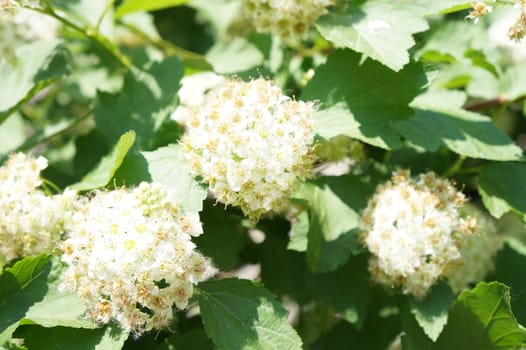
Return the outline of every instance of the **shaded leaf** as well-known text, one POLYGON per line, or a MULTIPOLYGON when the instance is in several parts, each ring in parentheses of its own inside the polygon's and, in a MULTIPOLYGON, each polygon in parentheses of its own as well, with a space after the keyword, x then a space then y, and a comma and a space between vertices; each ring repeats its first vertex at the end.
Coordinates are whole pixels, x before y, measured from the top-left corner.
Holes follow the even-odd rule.
POLYGON ((192 239, 197 245, 198 249, 205 255, 211 258, 215 266, 224 271, 234 270, 239 260, 239 254, 245 245, 247 240, 245 230, 241 224, 241 217, 229 214, 226 208, 221 205, 215 205, 210 202, 205 201, 201 215, 201 220, 203 224, 203 231, 206 233, 192 239))
POLYGON ((362 251, 358 238, 358 212, 365 207, 367 198, 374 190, 373 186, 350 175, 345 176, 321 178, 315 182, 304 184, 294 197, 308 201, 310 221, 309 225, 307 249, 307 260, 311 270, 319 273, 331 271, 344 264, 351 254, 356 254, 362 251))
POLYGON ((84 176, 80 182, 72 185, 70 188, 82 191, 89 190, 106 186, 110 181, 122 163, 125 157, 135 141, 135 131, 129 131, 122 135, 117 143, 109 154, 103 157, 99 163, 94 169, 84 176))
POLYGON ((355 325, 359 330, 363 325, 366 314, 369 297, 369 281, 370 277, 367 271, 367 260, 364 254, 360 256, 351 258, 346 264, 331 272, 320 274, 309 274, 307 280, 311 291, 317 299, 334 308, 334 310, 341 314, 343 319, 355 325))
POLYGON ((450 288, 444 283, 440 283, 432 288, 428 295, 423 300, 419 300, 413 297, 409 297, 410 310, 418 323, 425 333, 432 341, 436 341, 447 322, 448 318, 448 310, 455 298, 455 297, 450 288))
POLYGON ((26 324, 38 324, 45 327, 64 326, 76 328, 93 328, 97 326, 92 322, 83 318, 85 308, 79 298, 75 294, 60 293, 57 289, 58 279, 61 269, 61 264, 46 255, 42 255, 34 257, 28 257, 19 261, 12 267, 6 268, 0 276, 0 324, 0 347, 9 340, 18 326, 26 324))
POLYGON ((349 50, 337 50, 330 55, 326 63, 318 68, 315 75, 305 88, 301 96, 301 100, 320 100, 324 109, 335 106, 327 111, 321 111, 316 117, 316 132, 325 138, 335 136, 339 128, 344 133, 379 147, 388 148, 397 148, 403 145, 390 125, 392 121, 409 118, 414 114, 408 105, 419 92, 426 80, 421 65, 414 63, 408 64, 404 69, 396 73, 374 61, 366 61, 362 63, 360 55, 349 50))
POLYGON ((478 182, 478 189, 484 204, 489 211, 494 217, 499 218, 508 211, 512 210, 526 213, 526 184, 524 180, 526 177, 526 164, 516 163, 496 163, 485 166, 481 171, 478 182))
POLYGON ((99 91, 93 106, 93 112, 97 126, 105 138, 108 145, 114 144, 123 133, 129 130, 135 131, 137 138, 137 146, 141 149, 150 149, 155 139, 155 132, 162 124, 165 119, 172 113, 175 108, 177 98, 176 94, 179 88, 179 82, 183 73, 183 67, 178 57, 172 56, 160 62, 153 62, 143 70, 133 69, 126 75, 123 89, 115 94, 99 91))
POLYGON ((208 281, 199 284, 197 295, 204 325, 207 333, 219 348, 228 349, 302 349, 302 344, 301 340, 294 330, 286 321, 287 312, 274 298, 270 293, 259 285, 248 280, 230 279, 221 279, 223 280, 208 281))
MULTIPOLYGON (((431 94, 424 100, 417 99, 411 105, 418 110, 411 119, 395 122, 393 127, 412 143, 428 151, 435 151, 442 147, 446 147, 454 152, 468 157, 502 161, 523 159, 522 150, 505 134, 494 125, 490 118, 479 114, 462 109, 456 106, 450 106, 449 92, 441 92, 437 95, 431 94)), ((454 99, 458 93, 452 93, 454 99)))
POLYGON ((83 329, 76 329, 61 327, 46 328, 35 326, 22 327, 17 333, 16 336, 24 339, 24 345, 30 349, 49 350, 120 350, 128 337, 127 333, 115 327, 107 326, 105 328, 89 330, 83 329))
POLYGON ((287 244, 288 238, 286 234, 277 234, 270 228, 265 230, 266 235, 265 240, 260 246, 261 280, 269 290, 279 295, 287 295, 302 304, 304 304, 311 300, 311 294, 307 286, 307 267, 305 263, 305 255, 291 250, 287 250, 287 244))

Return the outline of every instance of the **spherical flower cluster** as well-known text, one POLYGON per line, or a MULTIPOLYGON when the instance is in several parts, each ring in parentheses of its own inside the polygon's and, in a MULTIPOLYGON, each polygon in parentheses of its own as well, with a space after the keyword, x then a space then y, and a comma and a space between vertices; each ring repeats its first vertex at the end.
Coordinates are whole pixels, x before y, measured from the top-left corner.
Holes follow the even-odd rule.
POLYGON ((212 91, 220 87, 226 80, 223 76, 218 75, 213 72, 203 72, 184 77, 181 81, 181 87, 178 92, 179 100, 179 105, 174 112, 171 117, 173 119, 183 126, 187 125, 189 120, 196 109, 204 105, 207 101, 212 91))
POLYGON ((503 247, 503 240, 499 237, 495 223, 489 216, 473 206, 465 206, 469 214, 476 218, 477 224, 475 228, 475 234, 465 236, 460 251, 462 257, 461 264, 450 271, 447 276, 450 285, 454 292, 459 293, 465 289, 468 289, 471 285, 482 281, 487 274, 494 268, 494 259, 497 253, 503 247))
POLYGON ((475 223, 473 218, 462 218, 459 211, 466 200, 463 194, 457 191, 451 183, 444 179, 440 179, 432 172, 420 175, 414 179, 409 177, 409 171, 397 171, 387 183, 379 186, 363 213, 363 218, 365 234, 364 239, 367 246, 373 255, 370 262, 370 270, 375 280, 392 285, 401 285, 403 292, 419 297, 423 297, 436 280, 442 276, 461 259, 460 246, 466 234, 470 234, 475 223))
POLYGON ((41 171, 47 167, 47 160, 43 157, 35 158, 22 153, 12 154, 0 170, 0 265, 15 258, 44 253, 51 253, 61 238, 66 220, 70 217, 71 211, 76 195, 75 191, 66 191, 62 194, 50 196, 38 189, 42 182, 39 176, 41 171))
POLYGON ((13 3, 12 6, 3 11, 0 7, 0 56, 12 57, 16 48, 36 40, 45 40, 55 38, 57 35, 59 27, 59 22, 49 16, 30 9, 18 7, 18 4, 13 3))
POLYGON ((182 141, 184 150, 192 171, 208 184, 211 191, 219 201, 227 205, 239 206, 251 220, 256 221, 266 212, 282 212, 288 207, 288 199, 298 180, 304 180, 310 176, 314 159, 312 146, 313 142, 313 123, 312 116, 316 108, 313 104, 295 100, 283 95, 280 89, 265 79, 260 78, 249 82, 230 81, 214 92, 205 106, 194 113, 182 141))
POLYGON ((254 25, 257 31, 263 33, 271 33, 280 37, 287 41, 292 42, 302 38, 319 17, 327 12, 327 7, 333 4, 333 0, 242 0, 245 14, 254 25))
POLYGON ((138 188, 96 192, 90 199, 79 202, 77 210, 67 227, 68 237, 61 246, 63 253, 62 260, 69 266, 62 276, 60 289, 77 293, 86 304, 88 316, 101 324, 114 320, 125 330, 138 334, 153 329, 160 329, 169 325, 173 318, 173 304, 184 310, 193 292, 193 285, 205 278, 210 270, 209 262, 199 253, 195 251, 190 237, 202 234, 202 227, 197 213, 184 213, 179 205, 170 200, 165 190, 156 184, 141 183, 138 188))

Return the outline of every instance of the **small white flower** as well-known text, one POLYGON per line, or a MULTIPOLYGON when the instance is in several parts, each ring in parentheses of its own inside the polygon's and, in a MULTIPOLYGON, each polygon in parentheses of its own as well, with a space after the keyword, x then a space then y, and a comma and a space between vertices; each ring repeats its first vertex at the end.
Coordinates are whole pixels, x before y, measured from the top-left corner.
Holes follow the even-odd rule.
POLYGON ((0 56, 12 56, 17 47, 38 40, 45 40, 54 38, 57 36, 59 28, 59 22, 50 16, 25 8, 18 7, 18 3, 8 11, 0 9, 0 56))
POLYGON ((191 117, 193 110, 202 106, 206 103, 207 99, 211 91, 220 87, 226 80, 223 76, 218 75, 213 72, 203 72, 184 77, 181 81, 181 87, 178 92, 179 100, 179 105, 171 116, 172 119, 185 126, 191 117))
POLYGON ((257 220, 266 212, 282 212, 287 206, 287 201, 296 183, 310 177, 313 161, 312 147, 314 134, 312 116, 315 110, 314 104, 293 100, 283 95, 280 89, 264 79, 260 78, 249 82, 233 81, 224 83, 222 87, 212 93, 206 104, 200 109, 195 109, 188 123, 187 131, 182 140, 184 150, 193 172, 209 185, 211 191, 219 201, 225 204, 239 206, 250 219, 257 220))
POLYGON ((242 0, 245 13, 249 19, 254 25, 257 31, 263 33, 271 33, 283 38, 287 41, 296 41, 302 38, 319 17, 327 12, 326 8, 333 4, 333 0, 273 0, 269 1, 265 0, 242 0))
POLYGON ((447 275, 449 283, 455 293, 459 293, 471 285, 482 281, 487 274, 494 268, 494 259, 497 253, 503 247, 503 240, 497 233, 497 229, 493 219, 474 206, 465 206, 468 213, 473 216, 476 220, 475 234, 464 236, 460 251, 462 258, 458 265, 449 271, 447 275))
POLYGON ((417 297, 423 297, 436 280, 445 274, 451 266, 461 258, 459 247, 465 234, 470 233, 473 225, 471 221, 462 218, 459 211, 465 200, 464 195, 456 190, 447 180, 441 179, 431 172, 419 175, 416 179, 409 178, 409 172, 397 171, 389 182, 378 187, 376 192, 363 213, 363 218, 365 235, 364 240, 373 257, 370 262, 370 269, 375 280, 391 285, 400 285, 405 293, 413 294, 417 297))
POLYGON ((36 158, 20 153, 11 155, 4 165, 0 169, 0 265, 15 258, 44 253, 52 253, 56 245, 60 241, 64 228, 64 224, 71 215, 72 206, 76 198, 76 192, 67 190, 62 194, 49 196, 38 189, 42 182, 40 178, 40 172, 47 167, 47 159, 43 157, 36 158))
POLYGON ((211 270, 209 263, 196 249, 190 238, 202 234, 202 227, 197 213, 184 213, 179 205, 169 199, 165 190, 156 184, 141 183, 138 188, 96 192, 91 199, 86 199, 79 204, 76 212, 67 227, 68 238, 62 244, 63 255, 61 260, 69 266, 62 276, 61 290, 75 291, 87 305, 89 316, 97 322, 106 323, 114 318, 124 330, 139 333, 168 326, 173 319, 172 312, 173 305, 184 310, 193 292, 193 285, 204 279, 211 270))

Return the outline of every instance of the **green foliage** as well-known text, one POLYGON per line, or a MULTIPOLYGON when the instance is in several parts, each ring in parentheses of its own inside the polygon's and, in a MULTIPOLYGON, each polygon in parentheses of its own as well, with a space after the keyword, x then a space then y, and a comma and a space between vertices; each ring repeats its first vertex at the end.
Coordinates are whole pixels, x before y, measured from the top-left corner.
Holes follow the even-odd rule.
POLYGON ((448 310, 454 299, 454 295, 450 289, 446 284, 439 284, 433 288, 431 292, 422 301, 411 297, 409 301, 410 310, 418 323, 422 328, 424 332, 432 341, 436 341, 442 331, 448 320, 448 310))
POLYGON ((116 350, 121 349, 128 336, 128 334, 117 328, 108 326, 102 329, 87 330, 85 329, 74 329, 62 327, 53 327, 49 329, 37 326, 26 326, 17 331, 17 336, 24 338, 24 345, 31 349, 54 350, 83 350, 87 349, 100 350, 116 350))
POLYGON ((184 4, 188 1, 186 0, 160 0, 150 1, 146 2, 138 0, 125 0, 117 9, 115 15, 117 18, 133 12, 144 11, 151 11, 158 10, 184 4))
POLYGON ((227 349, 235 348, 240 349, 301 349, 301 341, 297 334, 286 322, 287 313, 268 291, 248 280, 228 279, 205 282, 199 285, 198 298, 204 325, 206 330, 217 346, 227 349))
POLYGON ((2 122, 18 107, 44 88, 55 81, 65 76, 70 72, 69 68, 70 54, 61 41, 57 40, 46 42, 37 42, 23 46, 17 49, 16 54, 15 65, 9 60, 5 59, 0 62, 0 89, 2 93, 0 97, 0 122, 2 122))
POLYGON ((326 63, 318 69, 314 77, 305 88, 302 95, 302 100, 319 99, 323 109, 334 106, 328 113, 317 119, 317 132, 329 136, 334 136, 325 129, 333 130, 339 128, 345 134, 376 146, 388 149, 401 147, 400 137, 391 126, 392 121, 409 118, 412 112, 408 105, 411 100, 418 94, 425 82, 425 77, 421 66, 416 63, 409 64, 398 74, 373 61, 367 61, 360 64, 361 56, 349 50, 339 50, 330 55, 326 63), (344 132, 351 129, 353 132, 344 132))
POLYGON ((0 276, 0 282, 2 286, 0 297, 0 346, 5 345, 11 338, 17 327, 27 324, 34 324, 46 327, 95 328, 94 324, 88 320, 82 319, 85 309, 76 295, 60 293, 57 289, 58 279, 60 275, 60 263, 46 255, 41 255, 34 257, 28 257, 15 263, 12 267, 6 267, 0 276))
POLYGON ((151 143, 156 131, 173 110, 175 106, 176 96, 179 87, 178 82, 182 76, 183 70, 180 60, 174 55, 161 62, 153 62, 142 70, 134 69, 126 75, 122 90, 114 94, 99 91, 93 106, 93 111, 97 125, 104 136, 108 145, 114 144, 123 133, 131 129, 135 131, 137 139, 137 146, 141 149, 147 150, 151 148, 151 143))
POLYGON ((309 227, 307 233, 308 241, 306 254, 310 269, 316 272, 326 272, 331 271, 344 264, 351 254, 356 254, 362 251, 359 241, 358 212, 366 206, 366 198, 374 189, 368 184, 353 176, 332 177, 322 178, 315 182, 306 184, 296 193, 296 197, 307 201, 309 205, 309 227))
POLYGON ((526 330, 518 324, 511 310, 509 288, 498 282, 481 283, 471 291, 462 292, 449 311, 448 322, 435 343, 431 342, 418 327, 414 319, 407 314, 403 317, 406 334, 404 341, 404 348, 411 349, 449 349, 458 347, 463 348, 492 349, 516 349, 524 345, 526 341, 526 330))
POLYGON ((511 210, 526 213, 526 203, 524 202, 526 187, 524 181, 526 174, 526 165, 518 163, 501 163, 499 164, 491 164, 485 167, 481 171, 478 185, 480 194, 485 205, 494 217, 499 218, 504 214, 511 210))
POLYGON ((82 179, 80 183, 75 184, 69 187, 78 190, 88 190, 103 187, 108 184, 123 161, 130 148, 131 148, 135 140, 135 132, 130 131, 122 135, 110 154, 101 159, 100 163, 82 179))
MULTIPOLYGON (((494 9, 475 23, 467 17, 474 1, 384 0, 335 1, 302 38, 291 42, 267 33, 258 33, 244 15, 241 0, 43 0, 29 12, 55 19, 60 28, 48 38, 38 37, 48 26, 38 27, 34 38, 17 40, 33 30, 0 16, 0 55, 0 160, 17 151, 46 156, 48 163, 40 188, 49 195, 70 188, 89 198, 91 190, 138 186, 142 181, 160 183, 187 212, 198 212, 205 233, 191 239, 196 249, 211 261, 216 270, 209 280, 196 285, 186 310, 174 309, 174 320, 168 327, 138 335, 119 330, 115 321, 101 326, 90 319, 79 296, 58 290, 63 269, 58 247, 48 255, 24 257, 6 263, 0 273, 0 349, 16 349, 313 349, 414 350, 437 349, 525 349, 526 343, 526 275, 522 267, 526 264, 526 103, 526 72, 524 44, 510 42, 500 20, 519 17, 520 10, 501 2, 486 2, 494 9), (193 175, 179 140, 193 122, 188 119, 176 120, 171 117, 176 107, 192 105, 206 99, 197 85, 181 93, 181 79, 208 70, 243 82, 259 76, 272 80, 291 99, 314 102, 315 162, 312 178, 296 186, 287 211, 265 215, 256 223, 246 219, 240 209, 220 204, 201 179, 193 175), (362 214, 374 194, 396 169, 407 169, 414 175, 429 171, 451 180, 497 229, 496 244, 503 245, 484 280, 456 296, 442 279, 421 300, 403 293, 403 288, 374 282, 376 275, 366 243, 362 214)), ((4 213, 4 195, 0 193, 0 230, 9 230, 15 218, 4 213)), ((222 105, 239 107, 241 100, 222 105)))
POLYGON ((352 6, 344 13, 334 14, 324 17, 317 26, 323 36, 339 47, 347 47, 374 59, 396 71, 400 70, 411 60, 408 51, 415 43, 412 34, 427 30, 429 26, 424 19, 418 16, 406 6, 392 1, 378 0, 374 1, 368 1, 358 6, 352 6))

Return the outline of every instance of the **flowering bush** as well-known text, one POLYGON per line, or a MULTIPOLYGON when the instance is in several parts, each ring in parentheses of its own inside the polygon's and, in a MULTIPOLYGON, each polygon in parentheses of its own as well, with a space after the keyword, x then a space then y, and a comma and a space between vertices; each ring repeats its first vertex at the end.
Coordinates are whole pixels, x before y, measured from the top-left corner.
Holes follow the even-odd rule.
POLYGON ((0 350, 7 349, 145 349, 526 349, 526 279, 522 267, 526 262, 526 149, 524 40, 526 1, 259 0, 121 0, 0 0, 0 350))

